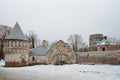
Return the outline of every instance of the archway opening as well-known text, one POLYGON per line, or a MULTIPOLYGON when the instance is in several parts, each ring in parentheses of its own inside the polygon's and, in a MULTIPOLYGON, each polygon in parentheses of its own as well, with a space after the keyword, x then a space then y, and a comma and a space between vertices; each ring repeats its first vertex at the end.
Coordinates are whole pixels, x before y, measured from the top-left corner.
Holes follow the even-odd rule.
POLYGON ((61 65, 68 64, 67 60, 68 62, 67 57, 68 56, 66 56, 63 54, 57 54, 55 59, 56 59, 54 63, 56 65, 61 65))
POLYGON ((25 63, 25 59, 23 57, 22 62, 23 66, 25 63))

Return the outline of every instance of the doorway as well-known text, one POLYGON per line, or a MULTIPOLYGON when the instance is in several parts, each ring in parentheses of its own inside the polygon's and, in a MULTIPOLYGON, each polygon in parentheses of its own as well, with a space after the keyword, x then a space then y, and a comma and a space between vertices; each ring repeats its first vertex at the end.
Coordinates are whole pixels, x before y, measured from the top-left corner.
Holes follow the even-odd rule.
POLYGON ((22 62, 22 64, 25 64, 25 59, 23 57, 22 62))
POLYGON ((103 47, 102 51, 105 51, 105 47, 103 47))

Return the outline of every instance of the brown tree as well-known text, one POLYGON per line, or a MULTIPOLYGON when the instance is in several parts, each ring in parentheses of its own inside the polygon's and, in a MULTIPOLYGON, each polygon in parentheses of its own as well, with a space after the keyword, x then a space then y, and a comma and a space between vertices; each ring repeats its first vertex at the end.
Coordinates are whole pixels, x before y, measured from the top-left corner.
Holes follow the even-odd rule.
POLYGON ((39 40, 37 36, 33 31, 29 31, 29 34, 27 36, 30 44, 30 48, 34 48, 39 46, 40 44, 40 38, 39 40))
POLYGON ((5 25, 0 25, 0 59, 4 59, 4 55, 3 51, 4 45, 3 44, 4 40, 6 37, 7 36, 8 36, 12 28, 5 25))

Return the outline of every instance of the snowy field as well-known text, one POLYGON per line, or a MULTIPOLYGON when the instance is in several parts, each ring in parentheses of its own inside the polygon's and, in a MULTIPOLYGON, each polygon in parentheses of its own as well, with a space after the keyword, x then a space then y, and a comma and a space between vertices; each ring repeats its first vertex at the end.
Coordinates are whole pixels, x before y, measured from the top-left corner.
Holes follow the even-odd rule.
POLYGON ((50 65, 39 65, 24 67, 1 67, 4 65, 4 61, 1 61, 0 64, 0 80, 120 80, 120 65, 77 65, 79 64, 69 65, 58 66, 50 65))

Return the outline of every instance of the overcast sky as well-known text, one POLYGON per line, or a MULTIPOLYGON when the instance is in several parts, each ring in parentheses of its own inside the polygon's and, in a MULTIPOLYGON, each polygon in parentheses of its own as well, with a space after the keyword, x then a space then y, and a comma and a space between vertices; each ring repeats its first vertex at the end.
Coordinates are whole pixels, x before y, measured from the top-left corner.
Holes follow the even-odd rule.
POLYGON ((85 42, 88 42, 89 35, 92 34, 98 33, 102 33, 108 36, 119 38, 120 38, 120 0, 0 0, 0 24, 4 24, 13 27, 17 21, 20 25, 24 33, 28 33, 31 30, 35 32, 42 40, 45 39, 51 41, 62 39, 66 41, 69 35, 76 33, 82 35, 82 38, 83 36, 85 42))

